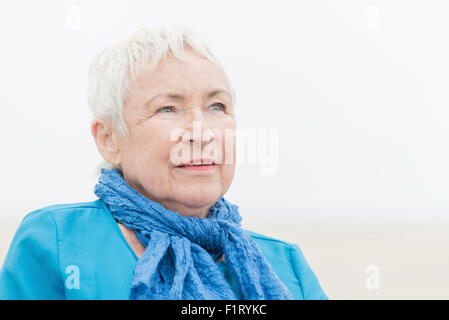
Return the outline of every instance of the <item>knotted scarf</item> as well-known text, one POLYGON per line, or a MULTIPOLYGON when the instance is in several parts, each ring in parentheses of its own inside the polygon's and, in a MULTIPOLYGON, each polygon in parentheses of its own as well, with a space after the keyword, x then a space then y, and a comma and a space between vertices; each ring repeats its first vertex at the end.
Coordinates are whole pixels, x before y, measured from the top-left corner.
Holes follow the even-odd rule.
POLYGON ((242 293, 243 299, 256 300, 293 299, 292 295, 280 280, 255 243, 241 227, 241 218, 237 206, 230 203, 222 197, 210 207, 207 218, 182 216, 178 213, 165 208, 160 204, 148 199, 128 184, 119 169, 102 169, 100 178, 93 191, 108 207, 115 220, 133 230, 145 249, 135 266, 129 297, 132 300, 140 299, 155 300, 193 300, 220 299, 231 300, 237 298, 215 262, 222 254, 231 275, 235 280, 242 293))

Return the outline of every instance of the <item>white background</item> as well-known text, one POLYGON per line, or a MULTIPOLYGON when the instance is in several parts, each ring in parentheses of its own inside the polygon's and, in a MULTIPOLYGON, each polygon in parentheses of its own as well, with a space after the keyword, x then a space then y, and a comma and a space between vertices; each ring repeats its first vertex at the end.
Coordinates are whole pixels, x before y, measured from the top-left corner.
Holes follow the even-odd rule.
POLYGON ((0 63, 0 99, 1 103, 0 134, 1 156, 0 213, 2 217, 21 217, 30 211, 50 204, 94 201, 95 168, 101 159, 90 132, 91 117, 86 100, 87 71, 92 55, 105 45, 119 40, 140 27, 163 23, 188 25, 202 35, 222 62, 236 90, 238 126, 242 128, 279 129, 279 171, 273 175, 260 175, 260 165, 239 165, 226 199, 239 205, 245 222, 252 223, 300 224, 304 222, 349 223, 440 223, 448 220, 449 202, 449 78, 448 5, 445 1, 125 1, 15 1, 1 4, 0 15, 1 58, 0 63))
POLYGON ((91 120, 86 97, 87 71, 93 55, 106 44, 113 43, 141 27, 156 24, 185 24, 201 34, 222 62, 236 90, 238 126, 243 129, 279 129, 279 172, 270 176, 260 174, 261 165, 238 165, 234 181, 226 197, 240 206, 244 224, 256 231, 298 244, 330 299, 447 299, 449 283, 449 173, 449 3, 445 1, 356 0, 352 1, 147 1, 29 1, 3 2, 0 6, 0 103, 0 163, 2 171, 0 187, 0 262, 4 259, 15 230, 25 214, 49 204, 94 201, 95 170, 101 159, 90 133, 91 120), (374 275, 377 286, 369 285, 374 275))

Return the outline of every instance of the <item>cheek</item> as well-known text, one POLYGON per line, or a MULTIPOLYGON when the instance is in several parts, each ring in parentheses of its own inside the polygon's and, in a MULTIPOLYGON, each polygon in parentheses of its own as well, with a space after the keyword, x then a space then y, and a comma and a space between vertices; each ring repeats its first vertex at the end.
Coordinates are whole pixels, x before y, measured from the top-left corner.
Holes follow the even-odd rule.
POLYGON ((222 182, 224 186, 228 186, 233 179, 236 163, 236 145, 235 128, 229 127, 220 130, 220 139, 217 144, 221 146, 221 151, 222 155, 221 159, 222 163, 221 168, 221 176, 222 182))
POLYGON ((217 136, 219 138, 216 145, 221 147, 222 159, 223 163, 225 163, 229 166, 234 167, 236 158, 236 142, 235 127, 228 125, 229 126, 224 126, 220 129, 216 129, 218 133, 217 136))
POLYGON ((234 175, 235 169, 235 165, 233 164, 223 164, 221 170, 221 176, 220 181, 221 179, 221 185, 222 193, 224 194, 229 188, 232 182, 234 175))
POLYGON ((155 170, 160 170, 161 166, 165 166, 170 156, 170 151, 175 142, 170 140, 171 126, 166 123, 160 124, 155 123, 147 126, 141 131, 134 149, 134 155, 139 161, 139 166, 147 171, 153 168, 159 168, 155 170))

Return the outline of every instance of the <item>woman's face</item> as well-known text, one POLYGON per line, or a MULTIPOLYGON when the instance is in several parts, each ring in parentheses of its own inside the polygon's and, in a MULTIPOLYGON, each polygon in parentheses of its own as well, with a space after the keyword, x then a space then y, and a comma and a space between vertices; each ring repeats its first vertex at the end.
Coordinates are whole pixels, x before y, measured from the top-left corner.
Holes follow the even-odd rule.
POLYGON ((219 68, 213 63, 203 58, 190 49, 186 49, 183 54, 186 62, 182 62, 170 56, 161 62, 153 73, 146 69, 140 73, 131 88, 129 96, 125 104, 124 117, 129 133, 128 140, 120 140, 117 162, 129 184, 151 200, 159 202, 165 207, 183 215, 196 216, 206 216, 209 207, 225 194, 229 187, 233 178, 235 166, 235 119, 233 113, 231 98, 225 77, 219 68), (179 166, 202 158, 204 162, 215 161, 213 166, 179 166))

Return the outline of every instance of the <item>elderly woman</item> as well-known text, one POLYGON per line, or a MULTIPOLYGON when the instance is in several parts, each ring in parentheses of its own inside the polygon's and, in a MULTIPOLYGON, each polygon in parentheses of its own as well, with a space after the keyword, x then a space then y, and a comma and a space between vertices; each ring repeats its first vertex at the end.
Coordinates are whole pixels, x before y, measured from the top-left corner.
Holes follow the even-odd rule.
POLYGON ((172 25, 141 30, 123 41, 102 51, 93 61, 89 75, 88 101, 94 115, 91 131, 99 151, 104 160, 99 181, 94 190, 99 199, 91 202, 53 205, 32 212, 25 216, 14 237, 0 273, 0 298, 5 299, 328 299, 297 245, 241 229, 239 208, 223 198, 232 181, 235 167, 235 134, 236 124, 234 114, 234 94, 222 67, 206 45, 190 30, 172 25))

